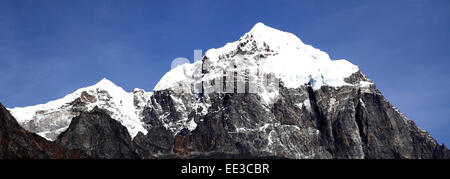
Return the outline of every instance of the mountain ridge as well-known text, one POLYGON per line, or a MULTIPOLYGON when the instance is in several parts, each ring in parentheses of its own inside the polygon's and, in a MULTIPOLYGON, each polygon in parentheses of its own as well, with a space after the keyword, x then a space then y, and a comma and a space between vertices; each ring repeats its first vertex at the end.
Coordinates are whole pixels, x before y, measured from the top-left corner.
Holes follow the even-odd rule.
POLYGON ((30 107, 9 109, 23 127, 61 145, 75 149, 79 145, 90 145, 99 142, 95 139, 83 144, 75 142, 86 142, 85 137, 94 137, 95 132, 82 126, 103 126, 114 129, 105 130, 99 140, 113 140, 128 141, 124 143, 110 143, 103 149, 109 152, 103 156, 101 150, 79 147, 87 153, 100 158, 133 158, 137 155, 141 158, 207 158, 217 156, 228 158, 323 158, 449 158, 449 152, 446 147, 436 142, 428 133, 417 126, 384 98, 375 85, 358 67, 345 60, 333 60, 324 52, 304 43, 293 34, 272 28, 258 22, 252 29, 235 42, 227 43, 224 47, 208 50, 200 61, 176 67, 165 74, 152 92, 136 89, 128 93, 105 78, 93 86, 81 88, 61 99, 44 104, 30 107), (98 119, 92 123, 84 123, 79 127, 72 122, 79 121, 81 115, 82 122, 89 118, 98 119), (123 131, 122 125, 130 135, 111 136, 111 131, 123 131), (127 146, 125 151, 114 151, 111 146, 123 146, 127 146), (67 139, 62 144, 60 138, 73 138, 73 142, 67 139), (97 115, 100 108, 106 115, 97 115))
POLYGON ((7 159, 71 159, 90 158, 84 151, 77 149, 68 149, 62 146, 53 143, 46 140, 38 135, 27 131, 20 126, 14 118, 4 106, 0 102, 0 158, 7 159))
POLYGON ((139 104, 135 104, 135 98, 138 99, 143 96, 148 95, 148 93, 142 90, 136 89, 131 92, 127 92, 106 78, 104 78, 92 86, 90 86, 78 89, 62 98, 48 102, 44 104, 40 104, 33 106, 15 108, 7 109, 17 118, 19 123, 29 131, 35 132, 49 140, 55 140, 57 136, 67 128, 72 118, 80 114, 81 111, 87 111, 91 110, 96 106, 106 109, 115 119, 120 121, 124 125, 125 125, 133 136, 140 132, 146 133, 139 121, 139 115, 137 109, 139 104), (47 125, 48 130, 45 129, 47 125))

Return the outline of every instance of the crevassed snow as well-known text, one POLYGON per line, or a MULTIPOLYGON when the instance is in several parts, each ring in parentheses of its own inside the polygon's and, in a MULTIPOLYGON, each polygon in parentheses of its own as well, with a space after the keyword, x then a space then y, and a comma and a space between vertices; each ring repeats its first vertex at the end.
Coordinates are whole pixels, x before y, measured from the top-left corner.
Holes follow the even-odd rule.
MULTIPOLYGON (((201 81, 205 81, 214 79, 221 75, 223 69, 237 71, 247 69, 254 73, 273 74, 276 78, 280 79, 284 87, 291 88, 296 88, 306 84, 310 85, 316 90, 325 85, 333 87, 338 87, 351 84, 347 83, 343 80, 359 70, 358 66, 352 64, 345 60, 331 60, 328 54, 309 45, 304 44, 298 37, 293 34, 275 29, 267 26, 262 23, 257 23, 249 32, 245 34, 237 41, 228 43, 222 48, 212 49, 208 50, 205 54, 205 58, 210 66, 209 73, 201 75, 202 61, 198 61, 192 64, 185 64, 174 69, 165 74, 154 89, 156 91, 171 88, 185 91, 189 91, 192 84, 197 84, 201 81), (196 80, 196 75, 201 77, 196 80), (233 69, 233 65, 238 66, 233 69), (240 51, 245 53, 237 53, 240 51)), ((274 87, 260 86, 258 93, 262 98, 262 100, 269 104, 276 100, 277 94, 273 92, 274 87)))
MULTIPOLYGON (((70 111, 71 109, 70 103, 79 98, 84 91, 89 95, 95 97, 95 101, 86 103, 87 110, 91 110, 96 106, 102 109, 109 111, 112 118, 118 121, 127 128, 132 137, 136 136, 138 132, 147 133, 147 131, 143 126, 141 119, 134 103, 134 94, 127 92, 104 77, 101 81, 92 86, 81 88, 70 94, 60 99, 49 102, 45 104, 40 104, 33 106, 23 107, 19 107, 8 109, 20 124, 23 124, 34 119, 39 120, 41 118, 39 113, 45 113, 53 111, 58 111, 65 110, 70 111)), ((70 121, 76 115, 69 115, 67 116, 59 116, 55 118, 53 123, 59 122, 58 120, 66 121, 67 126, 60 126, 60 129, 53 131, 46 131, 37 133, 48 139, 45 135, 46 133, 53 132, 58 134, 62 132, 67 128, 70 121)))

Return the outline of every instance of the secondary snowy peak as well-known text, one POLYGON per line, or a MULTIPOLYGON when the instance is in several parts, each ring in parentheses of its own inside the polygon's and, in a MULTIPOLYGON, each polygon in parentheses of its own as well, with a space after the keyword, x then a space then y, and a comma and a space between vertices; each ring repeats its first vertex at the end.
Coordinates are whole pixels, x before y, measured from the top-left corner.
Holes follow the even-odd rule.
POLYGON ((109 112, 112 118, 122 123, 128 130, 131 136, 135 136, 138 132, 147 133, 141 121, 141 106, 145 101, 144 97, 152 94, 144 91, 134 92, 129 93, 106 78, 104 78, 97 83, 91 86, 81 88, 72 93, 67 95, 63 98, 48 102, 49 103, 25 107, 18 107, 10 109, 11 113, 23 127, 32 132, 34 132, 48 139, 53 140, 68 127, 72 118, 78 115, 83 111, 90 111, 96 106, 109 112))
MULTIPOLYGON (((179 92, 208 94, 210 89, 228 93, 232 93, 243 89, 242 82, 249 84, 248 90, 258 94, 266 105, 270 105, 278 100, 278 85, 289 88, 298 88, 304 85, 311 85, 315 90, 325 85, 335 87, 352 84, 346 83, 346 79, 359 70, 358 67, 345 60, 331 60, 328 54, 302 42, 298 37, 293 34, 269 27, 261 23, 257 23, 249 32, 244 34, 239 40, 226 44, 223 48, 211 49, 206 52, 202 59, 191 64, 181 65, 166 73, 155 87, 154 91, 169 89, 179 92), (216 81, 214 87, 208 86, 213 81, 222 79, 224 83, 216 81), (279 80, 275 82, 264 81, 266 77, 279 80), (239 81, 234 88, 233 86, 235 81, 239 81), (236 74, 241 76, 235 78, 236 74)), ((146 126, 143 121, 145 109, 152 104, 151 98, 154 93, 135 88, 131 93, 126 91, 109 80, 105 78, 94 85, 80 89, 60 99, 33 106, 9 109, 13 115, 23 127, 44 137, 53 140, 69 126, 71 119, 82 112, 91 110, 96 106, 109 112, 112 118, 122 123, 128 130, 132 137, 136 136, 138 132, 147 133, 146 126)), ((177 109, 192 108, 196 106, 207 105, 200 102, 196 102, 188 105, 180 103, 175 105, 177 109)), ((179 101, 180 96, 174 95, 173 98, 179 101)), ((364 81, 363 85, 371 84, 370 81, 364 81)), ((184 120, 188 125, 189 120, 184 120)), ((169 129, 172 124, 168 123, 169 129)), ((195 128, 190 125, 189 129, 195 128)))
POLYGON ((9 109, 17 119, 20 122, 25 122, 33 119, 36 111, 47 110, 60 107, 68 103, 72 102, 78 98, 86 102, 90 100, 86 92, 91 91, 97 91, 110 90, 116 92, 113 94, 122 93, 127 93, 123 89, 117 86, 106 78, 104 78, 94 85, 87 87, 81 88, 72 93, 67 95, 63 98, 47 102, 48 103, 24 107, 17 107, 9 109))
MULTIPOLYGON (((173 69, 166 74, 155 87, 154 91, 169 89, 174 89, 188 91, 192 91, 191 87, 205 81, 216 79, 226 72, 238 72, 246 71, 251 74, 246 74, 251 79, 257 79, 263 74, 269 74, 273 75, 280 80, 283 86, 289 88, 297 88, 303 85, 311 85, 314 89, 318 89, 322 86, 340 87, 346 85, 352 85, 345 82, 346 78, 359 71, 358 67, 345 60, 331 60, 328 54, 309 45, 304 44, 298 37, 291 33, 281 31, 267 26, 262 23, 257 23, 251 30, 243 35, 238 41, 227 43, 224 47, 208 50, 202 60, 191 64, 185 64, 173 69)), ((265 86, 258 86, 259 92, 264 98, 272 95, 268 94, 264 94, 267 90, 265 86)))
POLYGON ((102 79, 94 85, 89 87, 90 88, 101 88, 105 89, 110 88, 123 90, 124 91, 123 89, 115 84, 111 81, 106 78, 104 78, 102 79))

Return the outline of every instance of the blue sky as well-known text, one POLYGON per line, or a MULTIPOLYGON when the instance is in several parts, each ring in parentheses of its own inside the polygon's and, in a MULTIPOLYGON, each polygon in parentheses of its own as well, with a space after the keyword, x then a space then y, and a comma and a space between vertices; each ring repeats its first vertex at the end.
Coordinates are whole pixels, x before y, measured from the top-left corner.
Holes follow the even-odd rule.
POLYGON ((258 22, 296 34, 305 42, 328 53, 334 59, 344 58, 357 65, 373 80, 388 100, 422 128, 428 131, 441 143, 450 144, 450 69, 450 0, 425 0, 367 1, 361 0, 335 1, 315 0, 301 1, 273 0, 265 1, 255 0, 238 1, 228 0, 180 1, 97 0, 0 0, 0 101, 7 107, 25 106, 37 104, 60 98, 78 88, 91 85, 105 77, 129 91, 135 88, 140 88, 151 91, 158 81, 170 68, 171 61, 177 57, 193 58, 193 50, 221 47, 228 42, 236 40, 258 22))

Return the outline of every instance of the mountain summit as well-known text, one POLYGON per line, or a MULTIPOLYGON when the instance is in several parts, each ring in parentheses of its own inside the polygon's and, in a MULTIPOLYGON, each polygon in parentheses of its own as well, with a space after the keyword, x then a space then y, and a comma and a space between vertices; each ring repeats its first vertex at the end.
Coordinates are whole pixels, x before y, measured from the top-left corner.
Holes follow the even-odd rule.
POLYGON ((343 59, 333 60, 324 52, 304 43, 293 34, 272 28, 258 22, 251 30, 239 39, 220 48, 208 50, 202 59, 190 64, 180 65, 165 74, 151 93, 137 88, 129 93, 105 79, 92 86, 79 89, 61 99, 30 107, 9 109, 13 115, 24 128, 56 142, 69 149, 81 149, 88 154, 98 157, 149 158, 449 158, 450 153, 446 147, 437 143, 427 132, 422 130, 385 99, 372 81, 360 71, 358 67, 343 59), (100 148, 91 148, 104 140, 109 140, 100 148))
POLYGON ((347 85, 360 85, 365 86, 374 84, 367 78, 362 78, 356 84, 351 84, 345 79, 359 71, 359 68, 346 60, 332 60, 327 53, 308 45, 304 44, 298 37, 293 34, 275 29, 267 26, 262 23, 257 23, 249 32, 244 34, 239 40, 226 44, 224 47, 208 50, 202 60, 191 64, 186 64, 172 70, 165 74, 155 88, 154 91, 169 89, 185 91, 197 91, 201 83, 213 79, 221 78, 224 73, 249 73, 246 78, 251 78, 250 83, 256 83, 251 86, 259 89, 258 93, 263 97, 266 103, 273 103, 278 93, 271 93, 267 86, 261 86, 254 81, 260 80, 265 75, 269 75, 281 81, 284 87, 293 88, 297 88, 308 83, 316 90, 323 86, 339 87, 347 85))
POLYGON ((10 109, 11 113, 24 128, 32 132, 34 132, 49 140, 55 140, 60 133, 67 129, 72 119, 77 116, 83 111, 90 111, 96 106, 106 110, 115 119, 122 123, 122 125, 126 126, 133 138, 138 132, 146 133, 142 123, 138 104, 142 103, 142 101, 138 101, 144 96, 149 94, 145 91, 127 92, 106 78, 104 78, 92 86, 81 88, 72 93, 67 95, 63 98, 52 101, 45 104, 41 104, 27 107, 18 107, 10 109))

